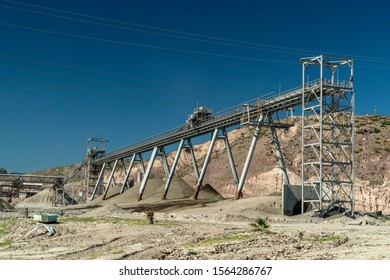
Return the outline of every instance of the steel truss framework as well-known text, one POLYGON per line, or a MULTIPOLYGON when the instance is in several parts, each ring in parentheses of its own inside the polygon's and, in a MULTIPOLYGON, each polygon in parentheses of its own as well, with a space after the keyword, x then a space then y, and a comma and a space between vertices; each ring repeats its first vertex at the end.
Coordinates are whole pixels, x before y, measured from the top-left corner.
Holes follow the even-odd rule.
POLYGON ((315 57, 301 59, 303 65, 302 78, 302 197, 301 212, 326 208, 336 205, 350 209, 353 215, 354 207, 354 98, 353 75, 353 59, 326 56, 322 55, 315 57), (314 88, 308 80, 309 77, 319 77, 315 81, 319 86, 314 88), (341 76, 344 80, 339 80, 341 76))
POLYGON ((65 200, 68 200, 68 204, 73 204, 73 199, 66 194, 64 190, 64 177, 58 176, 35 175, 31 174, 0 174, 0 193, 7 189, 7 192, 11 194, 16 197, 20 194, 18 193, 25 191, 29 192, 36 193, 42 190, 44 185, 51 185, 55 190, 55 197, 54 204, 57 206, 61 205, 65 205, 65 200))
POLYGON ((217 128, 212 132, 212 136, 209 148, 201 170, 199 169, 192 143, 191 138, 181 139, 178 146, 174 160, 171 167, 169 166, 164 146, 157 146, 153 148, 146 170, 142 157, 142 153, 134 153, 131 157, 117 159, 113 162, 103 163, 99 176, 93 191, 91 199, 94 199, 99 192, 103 195, 104 200, 111 185, 115 185, 114 176, 120 165, 121 165, 125 173, 124 179, 121 183, 121 188, 120 193, 123 193, 129 187, 129 179, 132 169, 137 158, 143 168, 144 176, 139 189, 138 200, 142 200, 143 195, 155 161, 158 155, 161 158, 166 176, 166 182, 162 199, 166 199, 168 195, 169 189, 183 149, 190 153, 192 160, 195 174, 197 181, 192 199, 197 199, 200 191, 203 186, 203 181, 205 177, 207 169, 209 165, 216 141, 220 140, 224 141, 232 173, 233 179, 237 187, 236 196, 237 199, 241 197, 243 188, 256 145, 260 135, 260 129, 265 126, 270 127, 272 134, 273 142, 275 146, 277 156, 282 170, 285 183, 289 185, 287 170, 285 166, 281 149, 276 130, 276 128, 287 128, 291 126, 287 124, 274 123, 271 117, 264 116, 264 114, 259 114, 256 120, 249 124, 255 127, 247 157, 241 176, 239 178, 229 140, 227 132, 225 127, 217 128), (106 184, 103 179, 106 168, 111 171, 106 184), (130 162, 126 170, 125 159, 130 159, 130 162))

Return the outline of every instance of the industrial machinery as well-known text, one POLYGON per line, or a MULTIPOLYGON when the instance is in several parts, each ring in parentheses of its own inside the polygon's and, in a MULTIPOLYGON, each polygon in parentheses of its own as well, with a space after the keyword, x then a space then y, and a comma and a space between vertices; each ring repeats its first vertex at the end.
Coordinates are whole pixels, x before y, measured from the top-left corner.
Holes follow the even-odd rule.
POLYGON ((213 115, 212 117, 213 112, 212 109, 208 108, 204 106, 202 106, 194 109, 194 112, 190 115, 189 116, 186 122, 185 128, 192 128, 196 127, 202 123, 207 121, 213 119, 213 115))

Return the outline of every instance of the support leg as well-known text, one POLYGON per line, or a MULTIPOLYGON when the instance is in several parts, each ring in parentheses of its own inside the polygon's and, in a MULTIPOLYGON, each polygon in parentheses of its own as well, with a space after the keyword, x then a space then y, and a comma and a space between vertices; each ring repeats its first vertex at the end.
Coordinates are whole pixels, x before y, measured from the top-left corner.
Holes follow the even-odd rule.
POLYGON ((105 200, 106 196, 111 184, 111 182, 113 182, 115 171, 119 160, 117 159, 115 162, 110 175, 107 185, 105 189, 104 195, 103 196, 103 200, 105 200))
MULTIPOLYGON (((271 126, 271 132, 274 144, 275 145, 276 155, 279 161, 280 168, 282 171, 284 183, 284 185, 288 185, 286 186, 290 187, 290 183, 288 175, 287 170, 284 159, 282 151, 278 137, 276 129, 274 126, 271 126)), ((285 210, 284 207, 284 186, 282 186, 282 204, 283 210, 282 208, 283 214, 285 210)))
MULTIPOLYGON (((123 171, 126 177, 126 167, 124 159, 120 159, 122 165, 123 171)), ((130 185, 128 181, 126 180, 125 180, 122 186, 122 187, 125 186, 128 188, 130 188, 130 185)))
POLYGON ((103 165, 98 177, 98 179, 95 185, 92 195, 91 199, 92 201, 95 197, 97 190, 101 183, 103 176, 106 165, 106 163, 103 163, 103 165))
POLYGON ((242 195, 242 190, 245 183, 247 173, 252 159, 259 135, 260 134, 261 124, 263 120, 263 115, 260 115, 258 122, 259 122, 256 127, 255 131, 253 135, 252 140, 250 147, 245 164, 241 175, 237 189, 236 197, 234 198, 238 199, 243 196, 242 195))
POLYGON ((137 155, 135 154, 133 154, 130 164, 126 172, 126 173, 125 177, 124 182, 120 191, 120 193, 123 193, 125 189, 125 188, 127 185, 129 189, 128 177, 129 178, 131 171, 132 168, 137 155))
POLYGON ((160 149, 162 160, 164 170, 166 174, 166 178, 168 178, 170 173, 169 166, 167 158, 164 147, 160 147, 160 149))
POLYGON ((239 181, 239 180, 235 164, 233 156, 228 138, 228 136, 225 129, 223 129, 222 132, 223 134, 226 147, 228 156, 232 171, 233 176, 236 184, 238 185, 239 181))
POLYGON ((162 199, 166 199, 167 194, 176 168, 183 148, 184 143, 184 139, 182 139, 179 144, 179 145, 174 161, 168 177, 167 178, 167 182, 166 182, 164 194, 163 193, 162 199))
MULTIPOLYGON (((109 168, 112 173, 114 169, 112 167, 110 162, 108 165, 108 169, 109 168)), ((112 183, 114 187, 116 186, 116 182, 114 176, 112 179, 112 183)))
POLYGON ((192 143, 190 139, 187 139, 188 147, 190 151, 190 153, 193 163, 195 173, 197 181, 199 179, 200 173, 199 175, 199 170, 198 168, 196 159, 195 154, 194 152, 192 143))
POLYGON ((144 177, 139 190, 139 195, 137 200, 139 201, 142 200, 143 193, 149 177, 151 171, 154 163, 154 161, 156 157, 158 149, 158 147, 155 147, 153 150, 147 169, 144 175, 144 177))
POLYGON ((211 156, 218 134, 219 129, 215 129, 213 134, 212 138, 206 158, 200 175, 199 176, 197 183, 195 187, 195 192, 193 196, 194 199, 197 199, 202 185, 202 182, 206 173, 207 169, 211 156))
POLYGON ((138 155, 141 165, 141 167, 144 175, 146 172, 145 164, 141 153, 138 155))
POLYGON ((284 159, 282 151, 278 137, 276 129, 274 126, 271 126, 271 130, 273 142, 275 146, 276 154, 277 157, 279 162, 280 167, 282 171, 284 182, 286 185, 290 186, 290 183, 288 175, 287 170, 284 159))

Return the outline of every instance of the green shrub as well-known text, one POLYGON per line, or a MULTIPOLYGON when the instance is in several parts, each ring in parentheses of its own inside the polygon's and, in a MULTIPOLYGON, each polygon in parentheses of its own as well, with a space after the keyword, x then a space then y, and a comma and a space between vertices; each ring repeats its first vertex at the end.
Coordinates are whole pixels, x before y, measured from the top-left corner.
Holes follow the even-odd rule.
POLYGON ((258 218, 255 222, 255 223, 250 224, 254 229, 255 230, 261 230, 261 231, 266 229, 270 227, 269 226, 265 220, 261 218, 258 218))
POLYGON ((383 127, 390 126, 390 121, 384 121, 381 123, 381 127, 383 127))

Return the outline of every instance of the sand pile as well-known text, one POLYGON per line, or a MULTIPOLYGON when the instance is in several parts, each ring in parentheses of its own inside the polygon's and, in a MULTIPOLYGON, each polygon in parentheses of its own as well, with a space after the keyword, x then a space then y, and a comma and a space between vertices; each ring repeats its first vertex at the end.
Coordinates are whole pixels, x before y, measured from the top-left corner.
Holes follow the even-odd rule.
POLYGON ((207 185, 204 185, 202 189, 201 189, 198 197, 201 198, 208 198, 215 199, 219 200, 224 198, 221 194, 210 185, 209 184, 205 184, 207 185))
MULTIPOLYGON (((139 190, 141 183, 137 183, 131 188, 124 191, 124 193, 120 194, 121 184, 119 184, 115 187, 110 189, 107 193, 105 201, 100 196, 89 202, 78 206, 69 206, 66 208, 71 209, 86 208, 107 205, 112 205, 114 204, 123 206, 125 203, 128 208, 129 205, 142 207, 142 204, 156 204, 171 203, 171 204, 177 200, 192 200, 192 196, 194 193, 194 189, 183 180, 180 178, 175 178, 172 180, 166 200, 161 199, 165 190, 165 182, 161 178, 151 175, 143 193, 142 201, 137 201, 139 194, 139 190)), ((218 192, 209 185, 205 185, 201 190, 198 197, 199 200, 215 201, 225 199, 218 192)), ((179 202, 177 206, 179 206, 179 202)))
POLYGON ((13 207, 6 202, 4 200, 0 199, 0 211, 3 210, 13 209, 13 207))
POLYGON ((47 188, 49 189, 45 189, 30 197, 21 202, 17 203, 14 208, 48 208, 55 207, 56 195, 55 190, 52 188, 47 188))
MULTIPOLYGON (((141 201, 137 201, 139 194, 140 183, 135 184, 132 188, 126 190, 120 195, 121 184, 119 184, 107 192, 106 198, 104 201, 102 195, 87 203, 76 205, 68 205, 66 209, 81 209, 92 208, 97 206, 100 207, 106 205, 119 205, 125 208, 132 208, 153 207, 154 204, 158 208, 170 207, 174 206, 177 208, 181 206, 188 206, 190 201, 195 204, 197 203, 191 198, 195 190, 181 178, 173 178, 166 200, 161 199, 165 190, 165 181, 156 176, 150 176, 150 177, 144 191, 141 201)), ((198 201, 201 203, 217 201, 225 198, 209 185, 205 185, 201 190, 198 197, 198 201)), ((106 209, 96 209, 96 211, 106 211, 106 209)))
MULTIPOLYGON (((137 199, 139 194, 139 190, 141 183, 137 183, 131 188, 127 190, 123 193, 119 195, 120 187, 118 186, 109 190, 105 201, 102 202, 105 204, 113 204, 113 203, 117 204, 135 202, 137 199)), ((160 202, 165 190, 165 182, 160 178, 151 176, 144 190, 142 201, 150 203, 160 202)), ((173 178, 167 196, 167 200, 182 199, 190 199, 194 193, 194 189, 189 185, 181 178, 173 178)), ((198 197, 200 199, 205 199, 218 200, 223 198, 218 192, 209 185, 205 185, 201 190, 198 197)))

